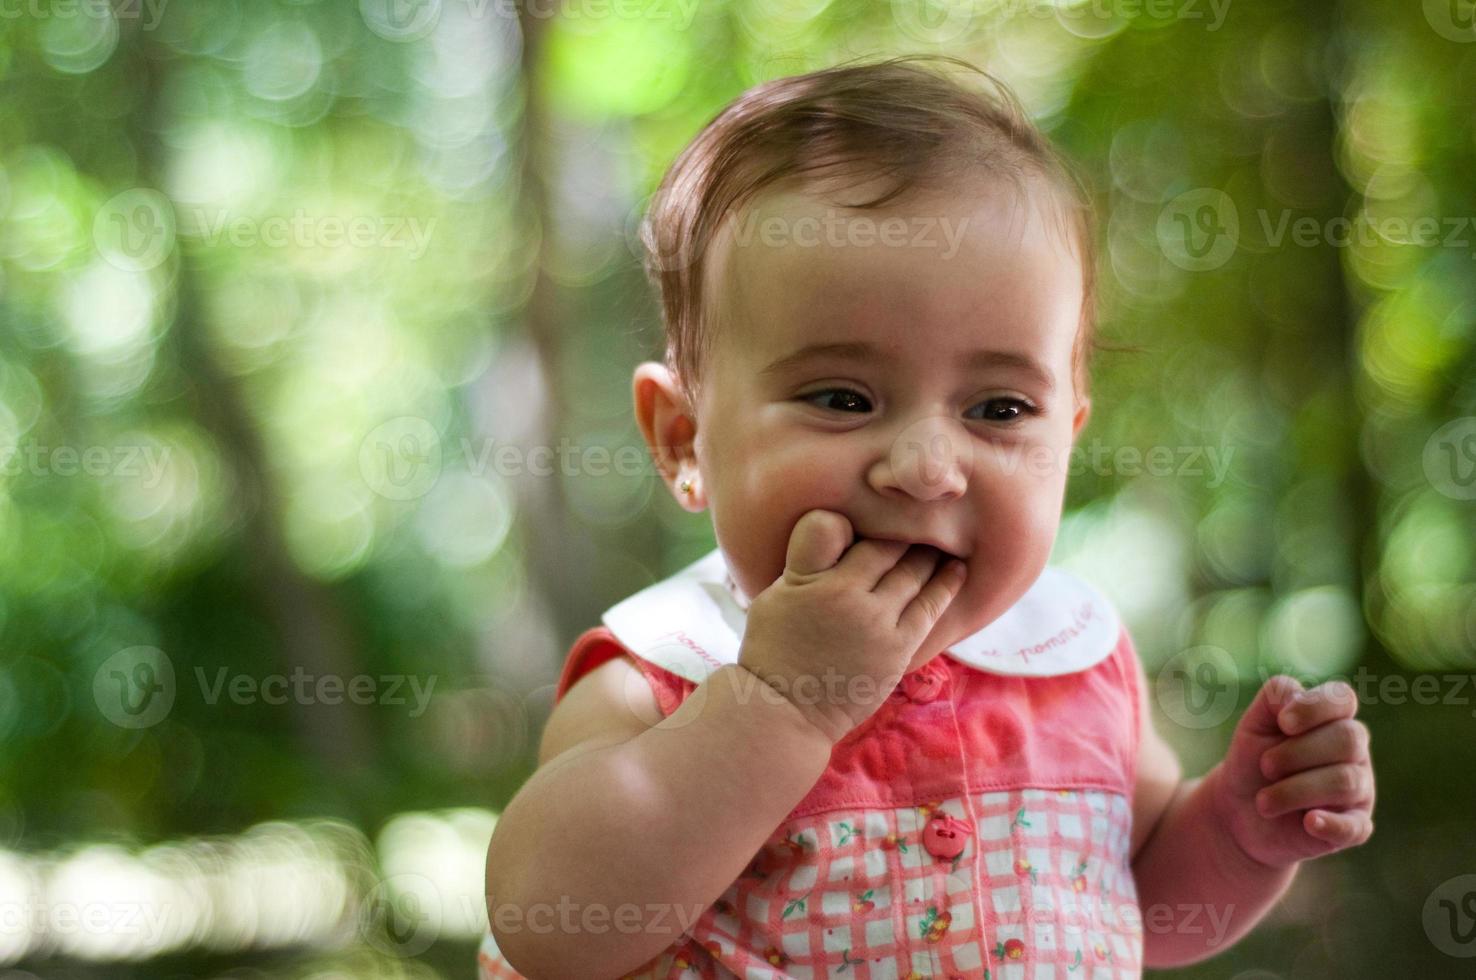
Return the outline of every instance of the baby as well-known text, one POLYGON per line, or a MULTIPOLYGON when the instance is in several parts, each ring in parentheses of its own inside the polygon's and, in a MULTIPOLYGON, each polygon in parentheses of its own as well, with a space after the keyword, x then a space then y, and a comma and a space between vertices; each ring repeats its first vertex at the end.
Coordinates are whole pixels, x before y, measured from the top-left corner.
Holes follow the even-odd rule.
POLYGON ((1094 342, 1093 228, 1080 186, 1006 88, 961 61, 909 59, 848 65, 755 86, 712 120, 667 172, 644 225, 648 269, 661 294, 668 357, 635 369, 635 415, 662 477, 685 510, 710 511, 718 548, 701 561, 615 605, 569 652, 533 776, 501 814, 487 855, 488 932, 479 957, 483 977, 1066 977, 1139 977, 1142 968, 1203 960, 1243 937, 1287 888, 1300 861, 1363 843, 1372 832, 1373 775, 1354 691, 1342 683, 1304 689, 1287 675, 1268 679, 1239 721, 1225 760, 1192 781, 1150 722, 1143 668, 1113 605, 1092 585, 1047 564, 1062 512, 1069 452, 1089 416, 1088 361, 1094 342))

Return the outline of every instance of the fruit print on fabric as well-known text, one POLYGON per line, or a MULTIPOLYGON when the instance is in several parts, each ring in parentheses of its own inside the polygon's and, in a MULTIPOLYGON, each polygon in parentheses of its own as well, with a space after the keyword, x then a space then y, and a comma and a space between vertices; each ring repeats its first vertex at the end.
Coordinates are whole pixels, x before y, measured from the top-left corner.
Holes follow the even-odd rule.
MULTIPOLYGON (((629 975, 634 979, 852 976, 865 963, 864 976, 906 978, 988 977, 992 980, 1029 980, 1046 964, 1058 978, 1125 978, 1141 976, 1142 933, 1128 857, 1131 811, 1125 796, 1100 791, 1025 789, 985 793, 881 811, 833 812, 785 824, 754 857, 738 880, 702 915, 688 937, 629 975)), ((483 979, 517 976, 489 965, 496 955, 483 958, 483 979)))

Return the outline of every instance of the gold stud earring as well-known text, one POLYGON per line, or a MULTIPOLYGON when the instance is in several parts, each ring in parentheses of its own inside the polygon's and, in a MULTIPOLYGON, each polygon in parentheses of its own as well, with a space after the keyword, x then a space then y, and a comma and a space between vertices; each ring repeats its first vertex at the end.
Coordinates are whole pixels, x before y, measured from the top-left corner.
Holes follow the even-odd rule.
POLYGON ((684 494, 691 494, 693 486, 691 479, 683 479, 679 484, 680 491, 684 494))

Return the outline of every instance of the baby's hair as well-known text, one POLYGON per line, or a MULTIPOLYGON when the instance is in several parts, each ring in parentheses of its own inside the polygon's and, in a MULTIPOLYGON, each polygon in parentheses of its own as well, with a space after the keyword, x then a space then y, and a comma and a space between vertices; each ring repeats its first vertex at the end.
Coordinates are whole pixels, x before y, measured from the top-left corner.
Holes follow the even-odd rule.
POLYGON ((641 227, 645 271, 660 298, 666 341, 666 361, 688 398, 695 399, 712 339, 713 321, 704 314, 704 276, 708 247, 725 218, 768 188, 842 173, 894 179, 891 189, 869 201, 847 206, 862 209, 879 207, 913 189, 966 176, 1006 177, 1022 189, 1028 179, 1044 180, 1057 207, 1045 209, 1064 221, 1081 262, 1084 300, 1072 353, 1075 390, 1086 395, 1090 351, 1097 347, 1094 219, 1090 196, 1080 175, 1035 126, 1007 84, 963 60, 941 55, 910 55, 874 62, 850 63, 754 85, 716 115, 672 163, 653 196, 641 227), (978 89, 922 66, 931 62, 962 69, 990 84, 978 89))

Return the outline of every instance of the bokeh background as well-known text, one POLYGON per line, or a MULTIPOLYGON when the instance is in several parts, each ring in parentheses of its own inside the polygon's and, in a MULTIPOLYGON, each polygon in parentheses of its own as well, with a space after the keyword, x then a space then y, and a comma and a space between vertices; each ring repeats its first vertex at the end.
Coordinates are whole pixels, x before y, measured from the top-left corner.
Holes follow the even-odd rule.
POLYGON ((961 56, 1000 75, 1092 181, 1101 218, 1102 338, 1127 350, 1098 356, 1092 414, 1053 560, 1084 573, 1117 600, 1155 684, 1155 721, 1195 776, 1219 760, 1238 714, 1268 673, 1357 678, 1379 777, 1376 836, 1362 849, 1312 863, 1258 931, 1227 954, 1174 977, 1469 977, 1476 958, 1476 227, 1476 9, 1471 0, 896 0, 114 0, 11 0, 0 8, 0 977, 468 977, 484 921, 481 862, 496 814, 529 774, 563 653, 607 606, 713 548, 709 522, 679 509, 652 475, 629 409, 630 369, 659 350, 657 308, 640 270, 636 228, 647 197, 676 152, 719 107, 752 83, 857 57, 929 51, 961 56))

